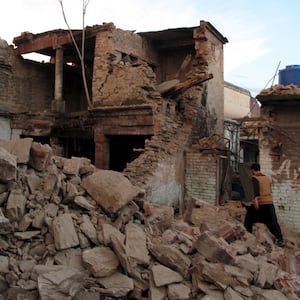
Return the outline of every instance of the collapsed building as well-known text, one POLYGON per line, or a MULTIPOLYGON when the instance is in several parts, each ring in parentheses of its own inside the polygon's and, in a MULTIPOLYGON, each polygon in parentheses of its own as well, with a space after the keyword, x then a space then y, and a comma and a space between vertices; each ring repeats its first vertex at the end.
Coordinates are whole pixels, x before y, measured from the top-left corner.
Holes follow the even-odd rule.
POLYGON ((0 55, 0 76, 2 84, 0 88, 1 121, 2 125, 1 138, 6 139, 30 137, 39 142, 50 144, 55 154, 67 157, 88 157, 97 168, 123 171, 133 184, 143 187, 148 201, 173 205, 183 209, 185 197, 193 195, 214 204, 219 202, 222 196, 220 191, 226 163, 226 149, 223 136, 224 117, 223 45, 228 41, 209 22, 201 21, 199 26, 188 28, 167 29, 162 31, 137 33, 116 28, 112 23, 87 27, 83 30, 72 30, 72 34, 67 30, 55 30, 38 34, 25 32, 14 39, 15 48, 2 45, 0 55), (21 56, 28 53, 37 53, 46 55, 50 58, 49 62, 34 62, 21 56), (84 82, 82 64, 72 40, 72 36, 80 50, 84 41, 84 82))
POLYGON ((238 201, 231 201, 224 206, 214 205, 193 197, 183 216, 176 213, 173 207, 144 201, 141 197, 143 191, 134 185, 120 172, 98 169, 86 158, 66 158, 53 155, 50 145, 35 142, 30 138, 1 142, 0 154, 0 300, 43 300, 71 299, 78 300, 92 299, 97 300, 149 300, 266 299, 297 300, 300 296, 300 276, 299 235, 289 235, 286 248, 281 248, 274 244, 272 236, 266 227, 256 227, 253 234, 246 231, 241 222, 244 209, 238 201))
POLYGON ((79 47, 84 40, 85 46, 84 64, 86 83, 82 81, 82 65, 68 30, 58 30, 37 34, 25 32, 14 39, 15 49, 1 40, 0 51, 0 104, 1 140, 17 140, 12 143, 1 143, 2 165, 6 177, 2 178, 0 221, 7 231, 2 233, 0 290, 9 297, 49 299, 49 295, 72 297, 84 288, 84 294, 77 299, 95 298, 108 299, 128 296, 132 299, 201 299, 213 298, 222 299, 251 299, 260 297, 266 299, 299 299, 299 255, 293 255, 300 244, 289 240, 292 251, 276 248, 268 232, 259 232, 257 240, 230 217, 223 208, 211 204, 219 204, 222 199, 228 152, 227 141, 224 137, 224 115, 223 46, 227 41, 209 22, 201 21, 198 27, 170 29, 157 32, 137 33, 118 29, 111 23, 86 28, 83 39, 82 30, 71 31, 79 47), (51 61, 42 63, 24 59, 21 55, 33 52, 47 55, 51 61), (175 219, 174 207, 185 211, 185 221, 175 219), (124 177, 118 173, 102 179, 103 170, 122 171, 124 177), (143 207, 135 197, 137 193, 131 184, 143 194, 143 207))

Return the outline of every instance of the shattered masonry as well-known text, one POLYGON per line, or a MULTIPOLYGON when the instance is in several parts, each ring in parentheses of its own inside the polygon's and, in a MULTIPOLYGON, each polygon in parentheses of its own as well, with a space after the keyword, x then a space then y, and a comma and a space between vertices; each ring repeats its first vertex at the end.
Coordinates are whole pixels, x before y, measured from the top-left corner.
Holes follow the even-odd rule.
POLYGON ((110 170, 97 169, 88 159, 74 157, 69 159, 53 155, 51 148, 26 138, 3 143, 0 152, 1 181, 0 186, 0 299, 72 299, 76 300, 87 299, 133 299, 137 300, 180 299, 192 300, 212 298, 217 299, 299 299, 300 294, 299 259, 299 237, 291 236, 287 240, 289 247, 284 249, 274 245, 272 237, 266 227, 256 228, 255 235, 246 232, 240 220, 243 208, 234 201, 226 207, 216 206, 192 197, 184 216, 179 216, 172 207, 144 201, 142 197, 144 191, 131 184, 122 173, 110 170))

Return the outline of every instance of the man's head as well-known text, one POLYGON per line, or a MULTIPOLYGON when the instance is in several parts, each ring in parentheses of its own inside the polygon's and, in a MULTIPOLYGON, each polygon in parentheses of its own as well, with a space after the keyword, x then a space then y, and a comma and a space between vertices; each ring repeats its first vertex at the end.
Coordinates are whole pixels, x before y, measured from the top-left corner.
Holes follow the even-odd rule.
POLYGON ((260 164, 257 163, 253 163, 250 168, 251 170, 260 171, 260 164))
POLYGON ((256 163, 253 163, 250 168, 250 169, 252 172, 252 174, 255 174, 260 172, 260 164, 256 163))

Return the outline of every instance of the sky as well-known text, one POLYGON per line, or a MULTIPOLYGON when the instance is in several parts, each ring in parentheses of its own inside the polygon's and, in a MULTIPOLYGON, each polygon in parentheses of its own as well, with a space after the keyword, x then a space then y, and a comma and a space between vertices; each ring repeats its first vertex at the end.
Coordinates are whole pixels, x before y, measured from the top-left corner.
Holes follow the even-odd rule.
MULTIPOLYGON (((89 0, 84 20, 85 26, 90 26, 111 22, 118 28, 139 32, 163 30, 173 28, 198 26, 201 19, 209 22, 229 41, 224 46, 224 80, 250 91, 251 95, 255 97, 260 91, 273 85, 279 83, 278 71, 290 65, 300 65, 300 0, 251 0, 150 0, 89 0)), ((9 44, 13 44, 13 38, 26 31, 36 34, 55 29, 68 29, 63 17, 61 7, 58 0, 2 0, 0 6, 0 38, 6 40, 9 44)), ((69 25, 73 29, 81 29, 83 25, 82 10, 83 0, 63 0, 66 17, 69 25)))

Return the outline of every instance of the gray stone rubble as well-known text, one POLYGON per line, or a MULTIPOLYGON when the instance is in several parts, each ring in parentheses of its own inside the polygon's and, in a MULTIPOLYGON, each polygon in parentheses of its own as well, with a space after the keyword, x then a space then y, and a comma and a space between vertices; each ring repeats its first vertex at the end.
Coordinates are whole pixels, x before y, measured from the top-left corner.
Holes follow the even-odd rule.
POLYGON ((0 300, 9 299, 27 300, 90 299, 140 299, 160 300, 193 299, 198 300, 263 299, 267 300, 288 299, 300 299, 300 259, 298 237, 290 238, 287 248, 280 248, 274 245, 272 236, 263 227, 259 227, 254 235, 246 232, 241 222, 230 207, 217 207, 196 199, 190 199, 184 216, 177 216, 173 208, 143 201, 143 190, 133 185, 122 173, 106 170, 98 170, 85 158, 73 157, 69 159, 53 155, 51 147, 34 142, 31 138, 13 141, 1 142, 0 151, 0 300))

